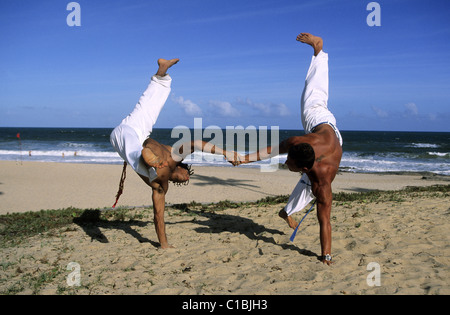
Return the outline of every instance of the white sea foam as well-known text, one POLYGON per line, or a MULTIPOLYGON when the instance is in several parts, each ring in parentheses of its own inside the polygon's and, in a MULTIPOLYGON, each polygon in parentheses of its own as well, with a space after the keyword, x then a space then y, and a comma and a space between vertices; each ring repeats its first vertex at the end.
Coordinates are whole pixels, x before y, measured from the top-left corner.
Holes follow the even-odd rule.
POLYGON ((359 172, 430 172, 438 174, 449 175, 450 173, 450 161, 444 161, 437 163, 436 160, 413 159, 405 157, 396 157, 393 155, 388 157, 375 155, 370 157, 361 157, 354 153, 348 153, 344 152, 340 167, 350 171, 359 172))
POLYGON ((428 152, 426 153, 432 156, 445 157, 450 156, 450 153, 434 152, 428 152))
POLYGON ((421 148, 436 148, 441 147, 437 144, 423 143, 412 143, 406 147, 421 148))
MULTIPOLYGON (((366 153, 344 152, 341 162, 340 167, 346 170, 356 172, 430 172, 438 174, 450 175, 450 153, 431 151, 422 154, 404 153, 395 152, 381 153, 370 155, 366 153)), ((82 146, 50 147, 49 149, 43 148, 31 150, 31 157, 28 149, 20 150, 17 146, 11 149, 0 149, 0 160, 52 162, 81 163, 121 164, 123 161, 116 152, 110 150, 92 149, 88 146, 82 146)), ((200 152, 194 152, 185 159, 185 163, 201 166, 212 166, 231 167, 231 164, 226 161, 223 156, 200 152)), ((282 154, 270 160, 260 161, 239 166, 252 168, 271 165, 272 166, 285 163, 287 156, 286 154, 282 154)), ((248 152, 238 152, 243 155, 248 152)), ((421 143, 422 146, 427 144, 421 143)))

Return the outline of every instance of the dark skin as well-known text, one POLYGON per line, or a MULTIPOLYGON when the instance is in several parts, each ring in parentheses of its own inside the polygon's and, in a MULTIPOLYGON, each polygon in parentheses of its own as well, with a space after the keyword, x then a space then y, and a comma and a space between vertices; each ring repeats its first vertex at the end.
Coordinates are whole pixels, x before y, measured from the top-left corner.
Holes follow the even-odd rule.
MULTIPOLYGON (((290 147, 302 143, 307 143, 312 146, 316 155, 316 159, 311 169, 297 167, 292 159, 288 157, 286 164, 290 171, 306 173, 311 181, 312 191, 316 199, 317 211, 317 215, 320 227, 320 237, 322 257, 327 254, 331 254, 331 225, 330 221, 332 201, 332 193, 331 184, 337 173, 342 155, 342 150, 333 128, 325 124, 317 127, 313 133, 303 136, 289 138, 281 143, 280 148, 280 153, 287 153, 290 147)), ((286 220, 290 227, 295 228, 298 224, 282 210, 279 215, 286 220)), ((331 262, 323 260, 324 263, 330 264, 331 262)))
MULTIPOLYGON (((183 183, 189 180, 189 174, 187 170, 179 166, 182 160, 188 155, 195 151, 200 151, 227 156, 228 152, 218 147, 206 142, 198 140, 187 143, 176 149, 170 146, 161 144, 153 139, 149 138, 143 143, 142 157, 144 161, 148 166, 155 167, 158 175, 154 181, 150 182, 148 177, 139 175, 152 189, 152 197, 154 212, 154 217, 155 229, 162 249, 173 248, 168 242, 165 229, 164 213, 165 211, 165 196, 168 190, 170 180, 175 183, 183 183)), ((232 151, 230 161, 236 159, 236 154, 232 151)))
MULTIPOLYGON (((342 148, 336 135, 332 127, 326 124, 322 124, 315 128, 314 132, 303 136, 295 136, 282 141, 277 148, 268 147, 252 154, 246 155, 243 161, 237 161, 232 164, 237 165, 267 159, 275 155, 288 153, 290 148, 301 143, 307 143, 311 145, 315 153, 315 161, 311 169, 297 167, 294 160, 288 155, 286 163, 290 171, 297 172, 306 173, 311 181, 312 191, 316 198, 317 210, 317 215, 320 227, 320 237, 322 262, 329 265, 333 262, 324 260, 326 254, 331 254, 331 225, 330 221, 332 202, 332 191, 331 184, 337 173, 342 156, 342 148)), ((323 42, 321 38, 305 33, 301 33, 297 38, 298 41, 311 45, 314 49, 314 54, 317 55, 322 49, 323 42)), ((288 224, 291 228, 295 229, 298 223, 282 209, 279 214, 288 224)))

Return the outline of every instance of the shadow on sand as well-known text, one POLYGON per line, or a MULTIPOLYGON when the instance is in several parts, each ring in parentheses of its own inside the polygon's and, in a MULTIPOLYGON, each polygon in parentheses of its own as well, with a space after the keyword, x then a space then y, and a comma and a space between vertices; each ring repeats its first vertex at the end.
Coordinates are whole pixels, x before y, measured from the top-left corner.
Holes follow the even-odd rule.
POLYGON ((158 247, 159 243, 150 240, 144 237, 132 227, 143 227, 147 226, 151 222, 146 222, 134 220, 125 221, 123 220, 106 220, 101 218, 101 210, 85 210, 82 215, 78 217, 73 219, 73 223, 79 225, 87 235, 91 237, 91 241, 95 240, 102 243, 109 243, 109 241, 105 235, 101 232, 100 228, 105 229, 112 229, 121 230, 126 233, 134 237, 141 243, 151 243, 153 246, 158 247))
POLYGON ((302 255, 320 258, 317 254, 305 249, 302 249, 293 244, 286 243, 284 244, 277 243, 271 235, 285 235, 284 232, 274 229, 268 228, 263 225, 256 223, 250 219, 228 214, 224 214, 216 212, 212 212, 197 210, 192 210, 187 207, 185 207, 179 210, 181 210, 187 214, 200 216, 209 219, 205 221, 195 220, 181 221, 174 223, 165 223, 168 224, 180 224, 187 223, 200 225, 194 229, 197 233, 206 233, 204 234, 229 232, 244 235, 251 240, 259 242, 263 242, 279 246, 284 249, 296 251, 302 255))
MULTIPOLYGON (((206 234, 215 233, 219 234, 225 232, 237 233, 257 242, 263 242, 275 245, 287 250, 295 251, 304 256, 319 257, 316 253, 297 247, 296 245, 287 243, 283 244, 277 243, 271 235, 286 235, 282 231, 268 228, 249 219, 233 215, 207 211, 189 209, 185 204, 171 206, 189 215, 200 216, 208 219, 206 220, 190 220, 174 222, 166 222, 167 226, 178 224, 195 224, 200 226, 193 229, 198 233, 204 233, 206 234)), ((134 237, 141 243, 149 243, 155 247, 159 247, 159 243, 142 236, 132 227, 145 227, 150 224, 153 225, 151 221, 145 221, 131 220, 127 221, 121 220, 109 220, 101 219, 101 210, 85 210, 81 216, 73 219, 74 223, 81 227, 86 234, 91 237, 91 241, 97 241, 103 243, 109 243, 108 239, 101 231, 101 229, 113 229, 120 230, 134 237)))

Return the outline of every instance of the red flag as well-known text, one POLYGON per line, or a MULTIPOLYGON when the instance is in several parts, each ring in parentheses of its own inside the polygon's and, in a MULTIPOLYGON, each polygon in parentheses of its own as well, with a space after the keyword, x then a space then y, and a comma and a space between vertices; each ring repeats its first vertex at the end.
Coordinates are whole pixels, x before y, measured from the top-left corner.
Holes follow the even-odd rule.
POLYGON ((20 133, 17 133, 16 137, 19 139, 20 139, 20 133))

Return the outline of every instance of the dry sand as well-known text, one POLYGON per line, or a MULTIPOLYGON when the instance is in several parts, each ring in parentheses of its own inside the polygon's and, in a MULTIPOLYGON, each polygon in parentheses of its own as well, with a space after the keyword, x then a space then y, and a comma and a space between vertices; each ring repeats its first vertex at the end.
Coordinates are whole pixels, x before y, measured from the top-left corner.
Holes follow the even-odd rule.
MULTIPOLYGON (((248 205, 212 212, 214 206, 202 211, 201 206, 190 206, 188 211, 168 209, 166 219, 168 239, 177 248, 166 250, 158 249, 151 213, 148 209, 140 208, 130 211, 135 214, 134 220, 101 220, 94 224, 73 223, 69 226, 27 239, 17 246, 0 248, 0 293, 45 294, 270 294, 450 294, 449 198, 441 193, 422 193, 408 194, 401 192, 398 200, 378 202, 334 202, 332 213, 334 266, 326 266, 319 262, 320 248, 318 224, 313 212, 303 222, 294 242, 289 241, 292 230, 276 215, 283 205, 248 205), (71 271, 66 268, 70 262, 75 262, 80 266, 81 286, 68 286, 67 278, 71 271), (369 286, 367 280, 371 272, 367 267, 372 261, 380 267, 380 286, 369 286)), ((71 206, 87 209, 109 206, 113 203, 121 170, 121 166, 35 163, 0 162, 0 213, 62 208, 71 206)), ((170 187, 167 203, 198 202, 214 202, 226 199, 234 201, 256 200, 268 196, 289 194, 300 177, 287 171, 264 173, 250 169, 197 167, 189 187, 170 187)), ((333 187, 334 191, 363 191, 377 189, 400 189, 406 186, 421 186, 439 183, 448 184, 445 180, 423 180, 420 175, 376 175, 343 173, 337 176, 333 187)), ((121 205, 138 206, 151 204, 151 192, 129 168, 124 194, 119 201, 121 205)))

